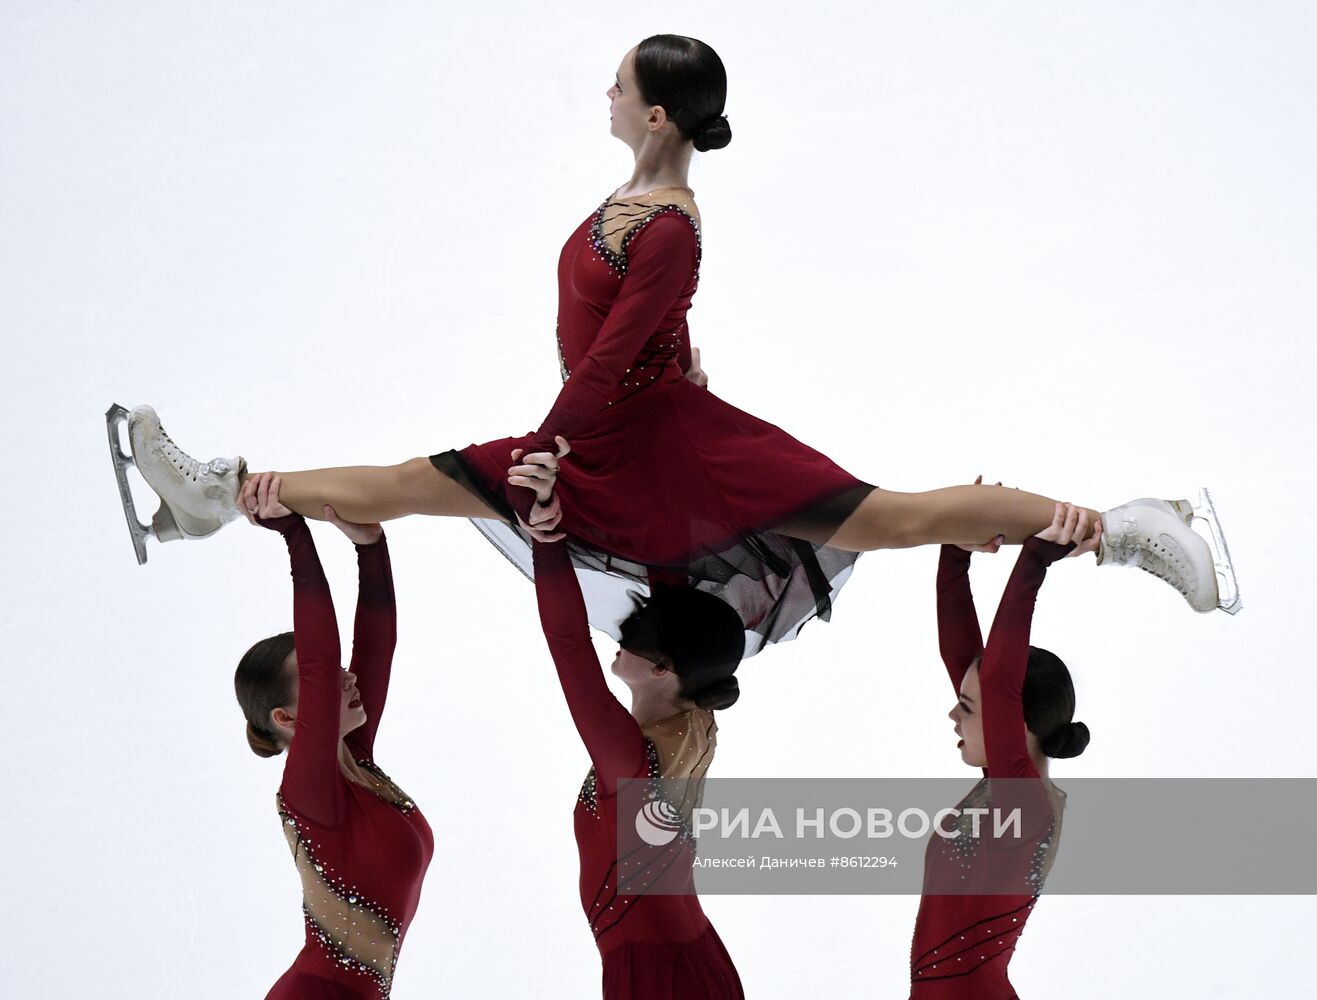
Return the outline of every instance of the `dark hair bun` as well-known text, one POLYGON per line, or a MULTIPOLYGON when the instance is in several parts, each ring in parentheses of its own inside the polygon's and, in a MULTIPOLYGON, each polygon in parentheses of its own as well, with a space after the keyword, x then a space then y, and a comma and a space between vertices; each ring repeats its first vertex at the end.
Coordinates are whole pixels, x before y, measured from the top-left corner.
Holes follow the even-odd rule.
POLYGON ((1077 756, 1083 752, 1090 740, 1089 728, 1083 722, 1071 722, 1051 734, 1039 744, 1042 750, 1049 758, 1069 758, 1077 756))
POLYGON ((263 758, 267 758, 279 755, 283 751, 282 747, 266 736, 258 732, 251 723, 247 721, 246 728, 246 736, 249 746, 254 753, 263 758))
POLYGON ((730 676, 713 683, 687 696, 701 708, 713 711, 729 708, 739 699, 739 684, 736 676, 730 676))
POLYGON ((705 151, 724 148, 731 142, 732 134, 728 120, 725 116, 720 115, 703 124, 692 136, 694 148, 699 151, 705 151))

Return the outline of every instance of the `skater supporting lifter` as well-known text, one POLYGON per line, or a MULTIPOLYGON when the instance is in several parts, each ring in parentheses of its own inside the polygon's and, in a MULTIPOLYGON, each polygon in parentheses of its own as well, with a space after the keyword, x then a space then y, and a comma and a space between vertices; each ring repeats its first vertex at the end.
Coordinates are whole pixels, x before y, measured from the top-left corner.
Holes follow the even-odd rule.
POLYGON ((689 588, 656 587, 648 600, 623 623, 621 645, 610 668, 631 690, 630 712, 610 693, 592 643, 582 593, 561 533, 546 529, 558 526, 555 507, 537 511, 544 528, 531 528, 536 590, 542 626, 573 721, 593 763, 575 807, 574 825, 579 854, 581 903, 601 954, 604 1000, 744 1000, 739 976, 721 940, 700 906, 692 877, 695 843, 688 824, 717 745, 714 711, 730 707, 740 694, 734 672, 741 659, 746 635, 738 615, 717 597, 689 588), (669 844, 618 851, 618 782, 624 779, 681 779, 660 784, 682 827, 669 844))
POLYGON ((278 478, 268 474, 252 480, 253 521, 281 533, 289 550, 294 590, 294 630, 257 642, 241 659, 234 678, 237 697, 247 719, 247 737, 252 750, 262 757, 288 753, 276 805, 302 882, 306 940, 300 954, 268 994, 269 1000, 382 1000, 389 996, 401 944, 417 907, 422 881, 434 849, 432 830, 414 803, 374 762, 374 741, 386 698, 396 634, 395 602, 388 550, 380 525, 348 523, 327 507, 321 512, 356 545, 360 577, 351 666, 343 670, 332 598, 305 520, 280 504, 278 478))
MULTIPOLYGON (((914 494, 874 488, 775 426, 736 408, 686 376, 692 360, 687 314, 699 280, 701 219, 686 179, 692 152, 725 147, 732 135, 725 115, 726 75, 720 58, 703 41, 659 34, 627 52, 608 91, 611 133, 632 148, 635 166, 631 178, 589 213, 567 240, 559 259, 558 351, 564 384, 538 430, 388 466, 362 466, 282 473, 282 500, 294 511, 316 518, 327 503, 351 521, 376 522, 412 514, 504 519, 528 518, 537 495, 505 478, 509 452, 551 453, 559 436, 572 440, 573 458, 556 489, 575 552, 679 572, 695 583, 741 574, 755 579, 809 576, 817 599, 819 574, 810 571, 821 546, 848 566, 860 551, 934 544, 974 544, 999 536, 1017 545, 1050 524, 1054 500, 1018 490, 956 486, 914 494)), ((164 502, 156 523, 160 537, 205 536, 234 516, 245 465, 240 459, 199 464, 173 444, 150 408, 137 408, 129 422, 134 461, 164 502)), ((1233 602, 1233 591, 1219 596, 1213 552, 1187 525, 1189 504, 1147 500, 1109 512, 1098 561, 1137 565, 1172 583, 1199 612, 1233 602)), ((1084 524, 1094 531, 1099 513, 1085 507, 1084 524)))
MULTIPOLYGON (((1050 564, 1070 553, 1093 549, 1096 540, 1080 541, 1082 513, 1069 504, 1057 504, 1051 526, 1025 542, 1001 599, 986 647, 982 641, 969 583, 970 550, 944 545, 936 578, 940 651, 958 699, 951 713, 964 763, 983 769, 984 777, 957 806, 958 838, 932 837, 926 851, 924 885, 911 947, 911 1000, 1017 1000, 1006 971, 1018 940, 1040 894, 1059 845, 1065 794, 1050 782, 1047 758, 1077 756, 1089 741, 1088 727, 1074 721, 1074 689, 1066 665, 1054 654, 1029 644, 1035 598, 1050 564), (998 837, 992 817, 1017 811, 1022 818, 1018 827, 998 837)), ((999 541, 971 548, 995 552, 999 541)))

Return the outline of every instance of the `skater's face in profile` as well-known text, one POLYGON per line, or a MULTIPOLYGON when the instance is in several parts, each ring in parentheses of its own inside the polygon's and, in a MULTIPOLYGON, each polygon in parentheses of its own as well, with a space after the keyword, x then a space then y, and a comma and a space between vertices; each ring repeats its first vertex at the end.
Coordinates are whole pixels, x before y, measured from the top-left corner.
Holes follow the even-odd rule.
MULTIPOLYGON (((341 669, 340 716, 340 737, 345 736, 365 723, 367 718, 356 682, 356 675, 345 669, 341 669)), ((283 735, 286 744, 291 741, 295 726, 297 711, 298 667, 295 650, 285 659, 283 669, 291 696, 289 703, 271 713, 273 722, 283 735)))
POLYGON ((666 114, 663 110, 646 104, 639 90, 634 71, 636 51, 635 47, 626 54, 617 70, 614 81, 606 93, 610 100, 610 133, 637 150, 650 133, 659 129, 666 123, 666 114))
POLYGON ((621 679, 635 692, 671 687, 674 696, 680 688, 680 679, 675 672, 656 661, 660 658, 652 655, 646 656, 620 647, 611 666, 612 672, 621 679))
POLYGON ((980 692, 978 660, 966 672, 962 681, 957 702, 948 717, 955 723, 955 731, 960 740, 959 747, 962 759, 967 764, 974 767, 987 767, 980 707, 980 692))

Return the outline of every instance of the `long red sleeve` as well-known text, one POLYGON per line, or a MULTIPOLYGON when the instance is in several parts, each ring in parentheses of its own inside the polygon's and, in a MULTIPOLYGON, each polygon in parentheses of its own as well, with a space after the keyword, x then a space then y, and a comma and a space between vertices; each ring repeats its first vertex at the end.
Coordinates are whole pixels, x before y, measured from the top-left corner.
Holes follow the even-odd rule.
POLYGON ((355 757, 373 760, 374 742, 387 697, 393 655, 397 640, 396 602, 387 541, 382 537, 372 545, 356 546, 358 561, 359 583, 350 670, 356 675, 358 688, 367 718, 365 723, 346 736, 346 742, 355 757))
POLYGON ((556 434, 571 440, 580 432, 588 428, 593 417, 606 407, 648 340, 658 329, 696 270, 698 259, 698 242, 689 220, 673 213, 655 218, 636 234, 628 246, 626 273, 619 292, 585 358, 576 364, 536 434, 547 447, 556 434))
POLYGON ((597 788, 601 795, 613 795, 618 779, 644 776, 649 772, 643 733, 631 714, 621 705, 608 688, 590 637, 585 603, 566 546, 560 543, 536 543, 533 552, 535 583, 542 626, 573 721, 595 767, 597 788))
POLYGON ((979 673, 984 744, 990 778, 1035 778, 1040 777, 1028 754, 1022 696, 1029 655, 1031 624, 1037 593, 1043 582, 1049 565, 1067 554, 1072 547, 1030 538, 1025 542, 1002 596, 983 655, 979 673))
POLYGON ((338 755, 342 695, 341 654, 336 617, 330 592, 309 528, 299 514, 262 522, 282 534, 289 549, 294 595, 294 632, 298 671, 296 722, 285 765, 281 791, 287 804, 322 825, 337 826, 346 816, 345 786, 340 775, 338 755))
POLYGON ((954 689, 958 694, 965 674, 974 660, 983 653, 982 638, 969 580, 971 553, 953 545, 942 545, 937 575, 937 616, 940 652, 954 689))

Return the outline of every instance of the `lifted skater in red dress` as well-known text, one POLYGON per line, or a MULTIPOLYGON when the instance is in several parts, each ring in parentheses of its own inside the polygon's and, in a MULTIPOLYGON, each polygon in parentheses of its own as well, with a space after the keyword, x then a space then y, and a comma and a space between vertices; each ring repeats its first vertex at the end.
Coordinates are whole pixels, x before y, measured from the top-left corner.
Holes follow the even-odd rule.
MULTIPOLYGON (((575 451, 556 488, 578 564, 644 581, 652 571, 677 576, 726 598, 763 642, 790 637, 811 615, 825 616, 859 551, 942 543, 979 543, 999 535, 1015 545, 1048 526, 1055 501, 1017 490, 955 486, 924 493, 900 493, 873 487, 779 428, 731 405, 685 377, 692 356, 686 315, 696 289, 702 249, 700 215, 686 180, 692 152, 726 145, 732 136, 725 116, 726 75, 716 52, 698 40, 668 35, 650 37, 626 54, 610 89, 611 132, 630 146, 636 159, 633 177, 578 225, 559 255, 558 341, 564 385, 537 431, 385 467, 366 466, 283 473, 283 503, 311 518, 327 503, 352 520, 370 523, 416 513, 514 521, 514 512, 527 516, 536 496, 504 481, 506 456, 514 448, 549 453, 557 435, 570 438, 575 451)), ((198 463, 174 446, 150 408, 138 408, 128 421, 134 462, 164 502, 154 525, 160 538, 208 535, 236 514, 245 467, 241 460, 198 463)), ((1188 527, 1189 503, 1141 500, 1111 511, 1098 561, 1139 566, 1170 582, 1199 610, 1237 606, 1232 588, 1220 594, 1212 549, 1188 527)), ((1092 535, 1099 514, 1083 509, 1083 527, 1092 535)), ((1224 583, 1228 571, 1223 544, 1218 546, 1224 583)))

